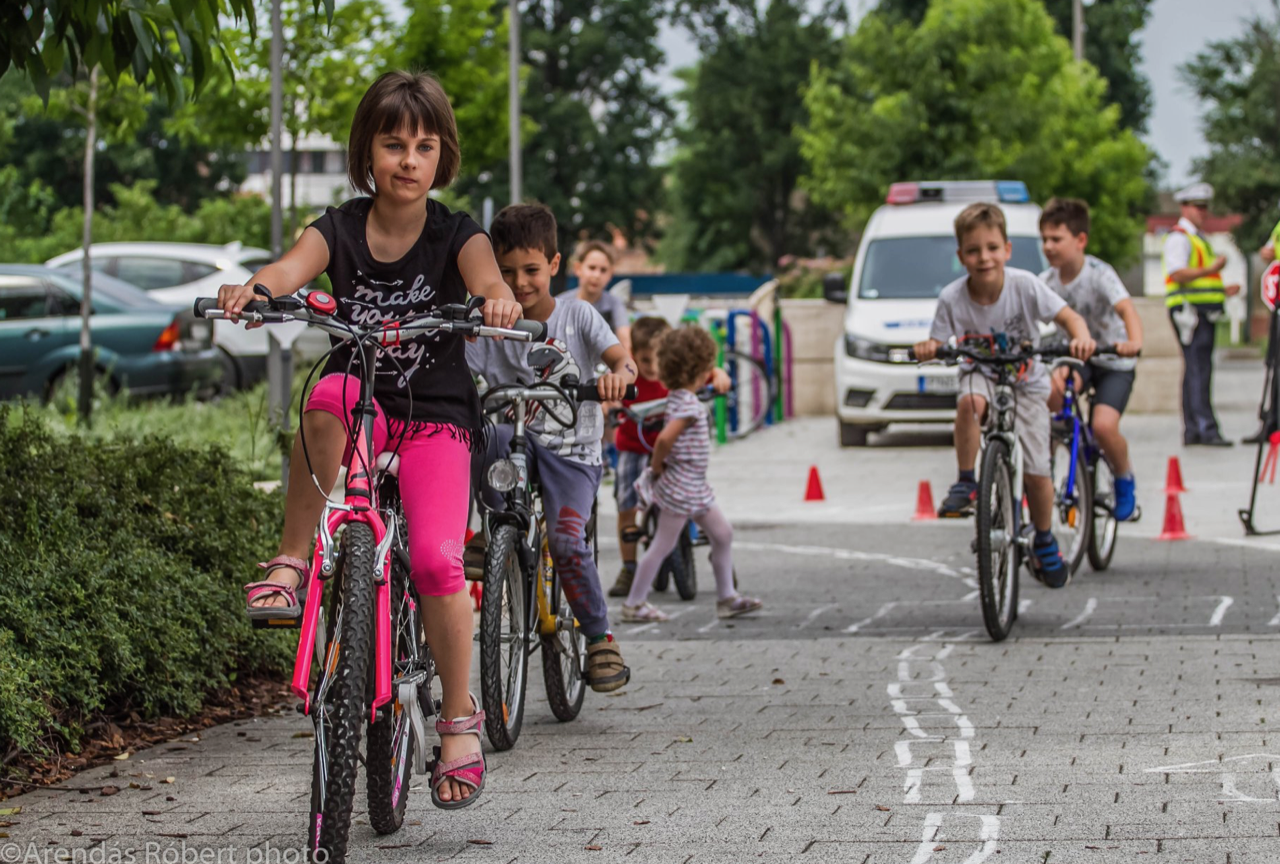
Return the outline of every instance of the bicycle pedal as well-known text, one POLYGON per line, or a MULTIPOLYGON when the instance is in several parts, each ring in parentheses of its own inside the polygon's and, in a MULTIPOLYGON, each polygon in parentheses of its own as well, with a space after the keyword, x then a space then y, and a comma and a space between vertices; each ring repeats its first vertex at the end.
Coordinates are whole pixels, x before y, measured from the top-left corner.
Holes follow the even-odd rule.
POLYGON ((466 581, 477 582, 482 582, 484 578, 483 566, 464 566, 464 577, 466 581))
POLYGON ((301 617, 297 618, 277 619, 263 619, 259 618, 251 619, 251 623, 254 629, 301 629, 301 617))

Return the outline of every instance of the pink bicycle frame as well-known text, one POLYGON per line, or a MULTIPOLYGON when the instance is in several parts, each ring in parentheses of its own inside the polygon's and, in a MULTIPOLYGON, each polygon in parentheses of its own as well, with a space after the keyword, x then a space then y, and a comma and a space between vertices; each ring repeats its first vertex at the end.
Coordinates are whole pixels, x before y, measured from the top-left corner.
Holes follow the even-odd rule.
POLYGON ((367 427, 371 419, 365 418, 355 439, 347 465, 346 494, 342 505, 326 504, 308 578, 308 589, 291 687, 292 692, 303 700, 304 712, 310 713, 311 703, 308 685, 320 619, 323 586, 322 569, 327 560, 332 567, 332 537, 341 525, 360 521, 370 526, 374 536, 375 549, 382 553, 381 575, 375 584, 375 695, 371 710, 371 719, 376 719, 376 710, 392 699, 390 567, 390 547, 385 543, 388 530, 377 509, 377 491, 370 480, 375 462, 369 451, 370 434, 367 427))

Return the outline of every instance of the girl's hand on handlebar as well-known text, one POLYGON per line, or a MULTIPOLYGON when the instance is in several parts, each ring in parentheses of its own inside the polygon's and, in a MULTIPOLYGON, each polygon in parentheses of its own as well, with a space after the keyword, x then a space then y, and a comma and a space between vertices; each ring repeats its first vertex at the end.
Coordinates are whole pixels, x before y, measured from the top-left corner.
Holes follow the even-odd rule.
MULTIPOLYGON (((255 294, 252 285, 233 285, 229 284, 219 287, 217 298, 218 308, 227 312, 233 322, 239 322, 239 314, 247 303, 262 298, 255 294)), ((246 322, 246 329, 253 329, 263 326, 261 322, 246 322)))
POLYGON ((623 376, 610 372, 599 377, 597 381, 597 389, 602 402, 621 402, 625 397, 628 383, 623 376))
POLYGON ((1087 361, 1096 349, 1096 342, 1090 337, 1085 337, 1072 339, 1069 346, 1070 352, 1072 356, 1081 361, 1087 361))
POLYGON ((1128 341, 1118 343, 1115 347, 1117 355, 1124 357, 1136 357, 1140 354, 1142 347, 1141 342, 1128 341))
POLYGON ((715 392, 719 394, 727 393, 732 387, 732 380, 726 371, 718 367, 712 370, 709 383, 715 392))
POLYGON ((915 358, 918 362, 923 362, 935 359, 938 349, 943 344, 939 341, 934 339, 930 339, 917 343, 913 347, 913 351, 915 358))
POLYGON ((523 316, 523 308, 516 300, 501 299, 488 299, 481 308, 483 318, 485 326, 509 329, 523 316))

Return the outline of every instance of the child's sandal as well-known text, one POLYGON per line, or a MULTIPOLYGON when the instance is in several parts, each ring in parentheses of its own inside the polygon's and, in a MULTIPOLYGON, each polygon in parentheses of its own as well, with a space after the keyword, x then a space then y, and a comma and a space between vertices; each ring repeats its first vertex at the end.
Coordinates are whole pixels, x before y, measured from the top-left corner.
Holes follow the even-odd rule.
POLYGON ((658 623, 668 621, 670 617, 647 601, 637 606, 622 605, 621 617, 622 623, 658 623))
MULTIPOLYGON (((430 786, 432 803, 438 808, 449 810, 459 809, 473 804, 484 788, 487 766, 482 750, 448 762, 441 762, 441 747, 435 747, 430 786), (448 779, 469 786, 474 791, 463 800, 444 801, 439 796, 439 786, 448 779)), ((475 712, 471 715, 449 721, 437 720, 435 727, 438 734, 474 734, 482 742, 479 726, 484 722, 485 712, 479 708, 474 695, 469 695, 475 712)))
POLYGON ((611 692, 624 686, 630 679, 631 670, 624 664, 621 653, 615 641, 605 640, 588 644, 586 680, 595 692, 611 692))
POLYGON ((268 576, 277 569, 286 568, 292 569, 299 574, 300 582, 295 588, 282 583, 270 581, 259 581, 242 586, 247 593, 246 602, 248 616, 251 620, 266 619, 281 621, 300 618, 302 614, 302 606, 306 597, 306 582, 309 566, 306 562, 298 558, 286 555, 278 555, 269 562, 259 563, 259 567, 265 570, 268 576), (277 594, 284 597, 288 606, 253 606, 254 601, 260 598, 277 594))

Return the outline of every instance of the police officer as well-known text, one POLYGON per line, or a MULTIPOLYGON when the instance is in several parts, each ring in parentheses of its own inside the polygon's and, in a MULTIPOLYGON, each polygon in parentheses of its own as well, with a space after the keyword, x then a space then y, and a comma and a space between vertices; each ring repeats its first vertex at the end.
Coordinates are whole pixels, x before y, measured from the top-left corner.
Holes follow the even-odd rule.
POLYGON ((1176 192, 1175 199, 1180 205, 1181 219, 1166 237, 1163 252, 1163 271, 1165 276, 1166 304, 1184 355, 1182 402, 1184 445, 1233 446, 1221 434, 1211 403, 1211 382, 1216 320, 1222 317, 1225 299, 1240 292, 1240 285, 1224 285, 1220 274, 1226 263, 1225 257, 1215 256, 1209 243, 1201 234, 1213 196, 1213 188, 1209 183, 1198 182, 1176 192))

